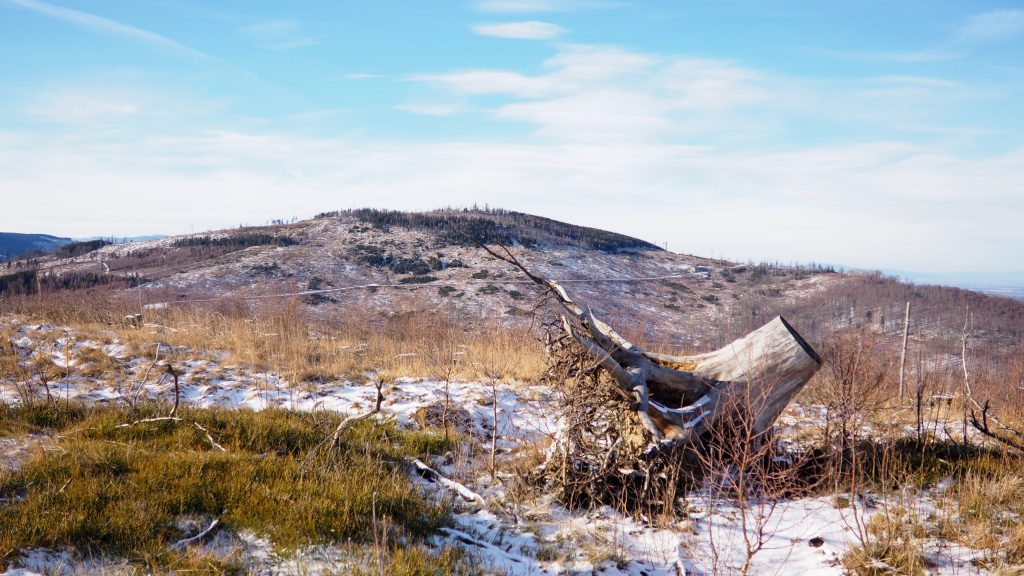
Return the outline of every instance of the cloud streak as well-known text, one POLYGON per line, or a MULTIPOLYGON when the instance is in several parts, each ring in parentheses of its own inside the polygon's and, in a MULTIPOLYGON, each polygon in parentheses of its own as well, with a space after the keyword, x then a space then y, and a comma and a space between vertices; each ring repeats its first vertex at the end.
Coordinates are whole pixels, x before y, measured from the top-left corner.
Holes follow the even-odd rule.
POLYGON ((565 28, 551 23, 536 21, 523 21, 492 24, 476 24, 471 27, 474 33, 478 35, 510 39, 535 40, 550 40, 558 38, 567 32, 565 28))
POLYGON ((147 132, 113 142, 100 136, 72 132, 57 138, 0 132, 0 191, 19 190, 0 216, 1 229, 50 232, 54 222, 66 223, 59 232, 74 235, 181 232, 193 221, 198 229, 260 223, 274 217, 306 216, 329 209, 369 205, 407 210, 482 203, 534 212, 631 234, 691 253, 757 259, 833 262, 854 266, 936 270, 1001 269, 1024 239, 1019 226, 1019 189, 1024 186, 1024 148, 989 158, 971 158, 899 142, 871 142, 779 151, 727 151, 715 148, 622 141, 586 144, 437 140, 422 143, 367 138, 317 137, 248 130, 198 130, 178 136, 147 132), (741 235, 721 235, 721 217, 725 214, 741 235), (139 202, 138 190, 147 190, 146 202, 139 202), (796 233, 811 242, 793 242, 796 233))
POLYGON ((559 12, 578 12, 597 9, 604 9, 618 6, 617 2, 602 0, 479 0, 474 4, 478 10, 487 12, 513 14, 559 12))
POLYGON ((922 64, 949 61, 963 58, 962 53, 941 48, 936 48, 912 51, 852 51, 834 50, 810 47, 806 51, 812 54, 834 59, 863 62, 884 62, 902 64, 922 64))
POLYGON ((724 116, 758 104, 770 106, 782 99, 776 92, 787 83, 783 79, 770 77, 727 61, 650 55, 608 46, 569 45, 560 47, 559 53, 543 62, 544 74, 528 75, 508 70, 472 70, 412 77, 411 81, 426 83, 461 99, 480 96, 503 96, 512 100, 490 108, 490 112, 496 119, 533 125, 535 135, 566 141, 597 141, 611 139, 646 140, 682 134, 692 136, 713 131, 721 132, 735 126, 731 123, 722 123, 724 116))
POLYGON ((267 49, 276 50, 286 50, 311 46, 319 43, 316 38, 302 32, 302 27, 298 22, 291 20, 274 20, 253 24, 239 28, 238 32, 249 39, 256 46, 267 49))
POLYGON ((91 31, 103 34, 122 37, 161 48, 194 58, 221 63, 220 59, 182 44, 172 39, 149 31, 100 16, 44 2, 40 0, 0 0, 0 4, 18 7, 38 14, 73 24, 91 31))
POLYGON ((970 17, 960 32, 961 38, 968 41, 977 42, 1002 42, 1024 37, 1024 9, 1008 9, 991 11, 977 14, 970 17))

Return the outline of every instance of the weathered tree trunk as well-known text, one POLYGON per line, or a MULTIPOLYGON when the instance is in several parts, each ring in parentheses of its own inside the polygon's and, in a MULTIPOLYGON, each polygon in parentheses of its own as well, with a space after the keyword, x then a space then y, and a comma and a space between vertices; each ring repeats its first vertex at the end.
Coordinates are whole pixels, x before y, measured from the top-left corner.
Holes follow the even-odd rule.
POLYGON ((788 404, 817 371, 821 363, 820 357, 788 323, 783 317, 779 316, 760 328, 716 351, 694 356, 671 356, 649 353, 643 354, 658 364, 673 366, 677 370, 716 382, 705 395, 692 401, 684 399, 684 409, 689 417, 682 417, 682 425, 690 440, 698 436, 734 402, 740 402, 753 416, 754 433, 768 430, 788 404))
POLYGON ((643 425, 656 442, 683 444, 697 442, 712 423, 741 409, 751 418, 755 434, 768 430, 789 403, 821 366, 821 359, 806 341, 780 316, 758 329, 716 351, 692 356, 672 356, 647 352, 627 340, 575 303, 559 284, 531 273, 507 250, 501 254, 488 249, 492 255, 516 266, 557 298, 566 312, 562 319, 563 328, 612 377, 624 399, 635 409, 643 425))

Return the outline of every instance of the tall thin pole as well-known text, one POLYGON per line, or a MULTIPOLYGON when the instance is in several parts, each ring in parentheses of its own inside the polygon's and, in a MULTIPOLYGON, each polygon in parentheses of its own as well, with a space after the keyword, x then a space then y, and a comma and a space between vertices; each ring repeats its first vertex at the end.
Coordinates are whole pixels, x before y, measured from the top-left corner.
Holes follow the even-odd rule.
POLYGON ((905 309, 904 328, 900 361, 899 383, 898 390, 900 400, 904 399, 905 386, 905 362, 908 343, 909 323, 911 302, 907 300, 905 309))

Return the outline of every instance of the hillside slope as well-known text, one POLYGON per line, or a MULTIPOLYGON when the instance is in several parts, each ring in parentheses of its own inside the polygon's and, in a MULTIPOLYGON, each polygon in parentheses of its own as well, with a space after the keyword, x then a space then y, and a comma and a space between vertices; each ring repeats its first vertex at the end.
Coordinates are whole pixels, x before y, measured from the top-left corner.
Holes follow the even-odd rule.
POLYGON ((525 214, 502 211, 442 211, 419 213, 358 210, 322 214, 314 219, 290 224, 210 232, 108 246, 70 258, 42 257, 37 272, 19 262, 13 265, 6 286, 7 293, 28 292, 36 288, 80 288, 98 285, 132 287, 141 284, 138 294, 144 304, 169 305, 239 298, 262 299, 298 295, 315 316, 340 323, 355 311, 384 318, 415 311, 442 310, 468 321, 496 320, 508 323, 527 321, 540 292, 514 269, 478 249, 476 241, 508 244, 524 263, 542 275, 562 281, 575 298, 629 334, 647 343, 681 350, 720 345, 782 313, 814 341, 845 327, 864 327, 889 338, 901 332, 905 302, 912 301, 914 334, 946 352, 955 349, 968 309, 981 338, 1010 349, 1024 339, 1024 303, 965 290, 905 284, 878 274, 838 274, 827 268, 743 264, 674 253, 638 239, 525 214))
POLYGON ((43 253, 50 252, 62 245, 72 242, 71 238, 63 238, 45 234, 29 234, 0 232, 0 261, 15 259, 24 253, 37 252, 43 253))

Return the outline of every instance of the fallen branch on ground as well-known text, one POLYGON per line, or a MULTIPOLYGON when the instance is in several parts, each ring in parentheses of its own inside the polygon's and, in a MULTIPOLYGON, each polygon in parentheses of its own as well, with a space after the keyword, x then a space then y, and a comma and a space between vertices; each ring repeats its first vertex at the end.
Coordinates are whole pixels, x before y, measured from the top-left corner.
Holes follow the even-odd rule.
POLYGON ((199 430, 204 433, 207 439, 212 446, 214 448, 222 452, 228 452, 225 448, 214 440, 208 430, 197 422, 193 422, 194 426, 199 430))
POLYGON ((476 547, 487 551, 493 557, 498 557, 517 564, 522 564, 526 563, 526 559, 510 553, 490 543, 477 539, 462 531, 449 528, 441 528, 440 530, 462 544, 476 547))
POLYGON ((448 478, 418 459, 410 459, 410 462, 414 467, 419 475, 428 481, 437 483, 459 494, 465 500, 469 502, 476 502, 482 505, 485 504, 483 497, 462 484, 448 478))
POLYGON ((116 427, 121 428, 127 428, 138 425, 143 424, 167 421, 171 421, 178 422, 182 421, 182 418, 173 416, 169 416, 165 417, 157 417, 137 420, 130 423, 121 424, 116 427))
POLYGON ((172 549, 179 549, 201 540, 213 532, 220 524, 220 518, 215 518, 207 528, 194 536, 180 540, 169 547, 172 549))

